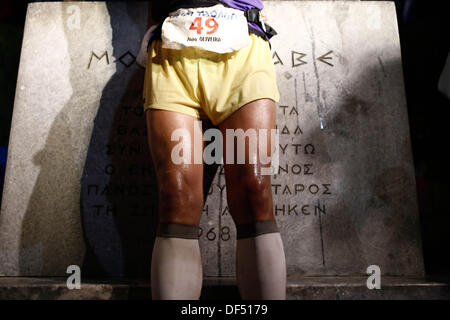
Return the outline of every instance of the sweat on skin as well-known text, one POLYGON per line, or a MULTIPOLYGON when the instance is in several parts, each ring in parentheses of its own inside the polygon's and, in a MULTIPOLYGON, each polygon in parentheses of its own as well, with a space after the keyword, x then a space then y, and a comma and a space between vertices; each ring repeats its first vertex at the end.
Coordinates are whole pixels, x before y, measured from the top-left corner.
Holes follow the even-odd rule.
MULTIPOLYGON (((237 164, 244 164, 246 151, 245 142, 247 137, 250 153, 253 156, 249 158, 249 164, 256 164, 258 160, 263 165, 268 165, 272 162, 272 169, 277 167, 279 155, 277 146, 279 141, 278 129, 258 129, 249 129, 245 130, 239 129, 226 129, 226 137, 227 141, 226 152, 226 160, 228 164, 234 163, 235 155, 234 140, 237 139, 237 149, 236 147, 237 164), (268 139, 270 139, 271 152, 268 152, 268 139)), ((222 144, 224 139, 220 130, 213 128, 206 130, 203 136, 203 141, 213 141, 204 148, 203 157, 199 157, 202 146, 197 142, 202 140, 201 120, 198 125, 194 125, 194 140, 188 130, 184 128, 179 128, 173 131, 171 135, 171 141, 181 141, 172 148, 171 158, 174 164, 192 164, 191 148, 193 150, 194 155, 193 164, 202 164, 203 160, 207 164, 223 164, 222 144), (190 145, 192 140, 193 146, 190 145)), ((270 167, 267 174, 271 175, 271 171, 270 167)))

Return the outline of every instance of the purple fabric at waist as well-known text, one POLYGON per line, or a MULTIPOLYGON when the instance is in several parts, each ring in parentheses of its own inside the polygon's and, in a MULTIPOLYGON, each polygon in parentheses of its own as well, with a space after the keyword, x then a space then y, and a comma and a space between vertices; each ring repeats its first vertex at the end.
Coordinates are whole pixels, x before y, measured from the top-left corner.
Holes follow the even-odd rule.
POLYGON ((246 10, 254 8, 261 10, 263 9, 263 4, 261 0, 219 0, 222 2, 233 8, 241 10, 246 10))
MULTIPOLYGON (((250 22, 247 23, 255 29, 259 31, 263 34, 264 34, 264 32, 259 26, 254 23, 250 22)), ((267 37, 267 36, 264 35, 265 40, 270 40, 267 37)))

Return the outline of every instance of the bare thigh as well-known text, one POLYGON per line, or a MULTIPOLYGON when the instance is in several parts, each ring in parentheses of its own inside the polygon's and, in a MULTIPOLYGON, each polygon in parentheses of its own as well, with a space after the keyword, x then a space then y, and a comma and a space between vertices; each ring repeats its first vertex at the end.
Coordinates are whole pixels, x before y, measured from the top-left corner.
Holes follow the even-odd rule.
POLYGON ((158 213, 160 222, 167 222, 191 225, 199 225, 203 206, 203 193, 202 189, 203 169, 203 163, 195 164, 193 160, 194 153, 201 157, 203 146, 202 137, 194 137, 194 126, 199 126, 197 119, 187 115, 171 111, 152 109, 148 109, 146 113, 148 136, 148 141, 157 179, 158 189, 158 213), (192 158, 192 162, 178 164, 173 161, 172 152, 176 146, 191 154, 192 158), (185 129, 189 136, 175 141, 171 141, 172 133, 177 129, 185 129), (194 150, 194 143, 201 147, 194 150))
MULTIPOLYGON (((272 147, 270 143, 270 130, 275 129, 276 123, 276 116, 275 103, 269 99, 261 99, 249 103, 238 110, 225 120, 219 126, 224 138, 224 144, 223 148, 225 173, 228 205, 235 224, 241 224, 264 220, 273 220, 273 204, 271 184, 271 175, 261 175, 261 167, 270 167, 270 164, 262 164, 258 149, 249 148, 249 144, 245 143, 245 164, 237 164, 237 158, 233 163, 227 162, 227 145, 231 143, 226 137, 226 129, 241 129, 245 131, 249 129, 254 129, 258 134, 261 129, 267 130, 268 133, 266 143, 268 149, 266 154, 270 156, 272 147), (255 159, 254 164, 249 163, 251 159, 255 159)), ((259 144, 259 135, 256 135, 257 146, 259 144)), ((237 146, 235 142, 235 154, 237 151, 237 146)))

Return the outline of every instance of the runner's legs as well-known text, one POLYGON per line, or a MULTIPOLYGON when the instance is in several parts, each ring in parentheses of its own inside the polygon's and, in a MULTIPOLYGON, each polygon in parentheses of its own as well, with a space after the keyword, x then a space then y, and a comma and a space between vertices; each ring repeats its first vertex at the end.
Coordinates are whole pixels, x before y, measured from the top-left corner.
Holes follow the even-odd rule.
POLYGON ((153 299, 199 299, 202 283, 202 268, 200 252, 198 241, 198 231, 203 205, 203 192, 202 188, 203 164, 186 163, 176 164, 172 158, 172 151, 176 145, 180 146, 193 157, 195 152, 202 151, 202 138, 194 136, 194 126, 199 126, 197 119, 191 116, 176 112, 163 110, 149 109, 146 113, 149 146, 157 178, 158 190, 158 206, 159 224, 152 256, 151 285, 153 299), (183 129, 188 133, 187 137, 177 141, 171 141, 172 133, 178 129, 183 129), (193 148, 196 143, 201 148, 193 148))
MULTIPOLYGON (((268 131, 266 145, 268 149, 263 151, 263 155, 271 155, 272 148, 270 130, 275 129, 276 121, 276 114, 275 103, 269 99, 261 99, 249 103, 239 109, 219 125, 224 138, 223 152, 224 156, 227 197, 230 213, 236 225, 237 233, 236 263, 238 288, 243 299, 285 299, 286 283, 286 270, 284 250, 282 242, 273 213, 273 204, 271 184, 271 175, 261 175, 262 162, 257 148, 251 148, 246 142, 245 153, 245 164, 229 163, 227 159, 227 144, 231 143, 226 137, 226 129, 241 129, 245 132, 249 129, 254 129, 258 132, 262 129, 268 131), (250 163, 249 159, 256 159, 255 164, 250 163)), ((235 155, 238 151, 235 142, 235 155)), ((257 137, 257 146, 261 143, 257 137)))

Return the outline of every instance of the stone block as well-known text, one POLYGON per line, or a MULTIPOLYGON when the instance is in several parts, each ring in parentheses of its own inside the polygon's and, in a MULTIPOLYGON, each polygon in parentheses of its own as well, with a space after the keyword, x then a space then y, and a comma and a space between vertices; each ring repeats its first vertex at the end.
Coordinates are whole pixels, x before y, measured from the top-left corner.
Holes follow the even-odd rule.
MULTIPOLYGON (((150 271, 151 252, 157 218, 156 184, 147 144, 145 119, 142 113, 142 88, 144 71, 134 63, 147 23, 147 4, 140 2, 72 2, 68 3, 32 3, 28 8, 10 139, 6 178, 0 217, 0 273, 5 275, 64 276, 68 265, 80 265, 85 276, 147 276, 150 271)), ((277 105, 277 124, 280 134, 280 169, 272 178, 274 209, 285 247, 288 275, 364 275, 369 265, 378 265, 384 275, 403 276, 423 276, 423 268, 414 176, 395 7, 392 2, 368 1, 265 1, 265 11, 270 23, 278 32, 271 42, 281 99, 277 105)), ((226 202, 225 178, 221 167, 205 167, 205 205, 199 232, 205 276, 232 276, 235 272, 234 252, 236 232, 226 202)))

